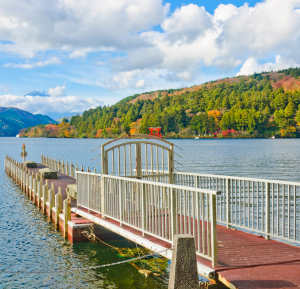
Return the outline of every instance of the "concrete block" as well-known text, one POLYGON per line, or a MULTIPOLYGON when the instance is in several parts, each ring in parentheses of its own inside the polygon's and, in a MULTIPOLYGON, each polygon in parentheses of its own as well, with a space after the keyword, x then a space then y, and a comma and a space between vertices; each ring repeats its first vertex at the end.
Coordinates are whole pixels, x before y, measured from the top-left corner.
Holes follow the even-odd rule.
POLYGON ((199 289, 199 281, 198 277, 196 256, 195 243, 194 237, 190 235, 186 234, 178 234, 174 236, 173 246, 174 246, 171 263, 171 267, 169 279, 169 284, 168 289, 199 289))
POLYGON ((59 178, 57 176, 57 172, 53 170, 48 168, 43 168, 45 169, 41 169, 40 168, 39 173, 42 177, 44 179, 55 179, 59 178))
POLYGON ((37 168, 37 163, 33 161, 25 161, 24 164, 25 167, 30 168, 37 168))
POLYGON ((77 184, 71 184, 67 185, 68 190, 69 188, 70 195, 72 198, 77 199, 77 184))

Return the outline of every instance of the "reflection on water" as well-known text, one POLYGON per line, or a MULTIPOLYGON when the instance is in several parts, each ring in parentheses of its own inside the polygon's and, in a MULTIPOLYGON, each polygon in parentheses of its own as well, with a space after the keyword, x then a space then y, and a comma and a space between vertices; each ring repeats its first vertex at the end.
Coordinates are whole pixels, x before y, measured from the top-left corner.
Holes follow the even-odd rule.
MULTIPOLYGON (((120 261, 116 251, 102 244, 82 243, 71 246, 66 245, 60 234, 47 221, 4 172, 4 157, 6 153, 21 162, 20 154, 23 142, 25 142, 29 160, 40 161, 40 155, 44 154, 72 162, 75 164, 92 167, 100 160, 90 161, 99 153, 90 151, 106 140, 82 139, 34 139, 0 138, 0 255, 0 270, 60 270, 97 265, 120 261)), ((300 139, 256 140, 172 140, 184 150, 175 149, 184 159, 175 158, 184 166, 175 165, 181 171, 274 179, 299 181, 300 165, 298 160, 300 156, 300 139)), ((68 274, 12 275, 1 275, 0 288, 39 288, 44 287, 57 288, 167 288, 168 279, 161 277, 151 276, 147 278, 137 272, 135 268, 129 264, 123 264, 105 268, 68 274)), ((108 243, 118 247, 134 247, 134 243, 124 240, 115 240, 108 243)))

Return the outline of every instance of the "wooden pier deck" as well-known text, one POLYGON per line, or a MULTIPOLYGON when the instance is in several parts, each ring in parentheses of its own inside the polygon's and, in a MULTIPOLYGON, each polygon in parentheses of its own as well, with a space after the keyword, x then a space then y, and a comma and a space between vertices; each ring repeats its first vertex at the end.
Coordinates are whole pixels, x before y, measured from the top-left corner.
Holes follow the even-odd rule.
MULTIPOLYGON (((229 229, 221 225, 217 225, 217 239, 218 265, 215 269, 211 267, 211 261, 201 257, 197 256, 198 267, 206 268, 208 275, 211 271, 216 273, 216 279, 230 288, 293 288, 300 287, 300 247, 294 246, 273 240, 267 240, 263 237, 233 229, 229 229)), ((81 207, 77 208, 77 201, 73 198, 71 203, 72 209, 71 221, 75 225, 96 223, 100 225, 104 228, 131 240, 154 251, 160 251, 165 248, 167 253, 160 254, 170 259, 172 255, 172 250, 170 249, 170 243, 149 235, 142 236, 142 232, 136 229, 126 225, 120 226, 120 222, 107 218, 103 219, 100 213, 89 213, 88 210, 81 207)), ((66 190, 67 184, 76 184, 76 179, 57 171, 58 175, 58 179, 48 181, 49 188, 53 182, 56 194, 60 186, 62 189, 62 197, 64 201, 67 197, 66 190)), ((36 174, 39 169, 47 167, 38 163, 38 169, 28 169, 36 174)))
MULTIPOLYGON (((217 225, 218 263, 218 268, 211 268, 211 262, 197 255, 197 261, 199 265, 205 266, 213 271, 215 270, 219 281, 220 281, 230 288, 293 288, 300 287, 300 248, 298 247, 273 240, 267 240, 263 237, 233 229, 227 229, 225 226, 217 225)), ((88 213, 86 209, 78 207, 77 212, 82 211, 91 217, 85 218, 73 213, 71 221, 77 224, 82 224, 91 223, 91 218, 97 218, 102 220, 101 224, 107 223, 105 228, 110 229, 113 227, 127 231, 139 238, 139 243, 141 243, 141 239, 148 240, 147 244, 152 243, 154 248, 160 249, 169 247, 170 243, 161 240, 152 236, 148 236, 142 237, 142 232, 127 225, 120 226, 119 222, 108 218, 102 219, 101 215, 96 213, 88 213)), ((50 186, 53 181, 56 192, 58 191, 58 187, 62 187, 63 196, 63 200, 67 198, 65 191, 66 185, 77 183, 75 179, 58 171, 58 179, 54 180, 48 180, 50 186)), ((35 173, 41 168, 47 167, 39 163, 37 169, 30 169, 35 173)), ((76 199, 72 199, 71 207, 76 209, 77 205, 76 199)))

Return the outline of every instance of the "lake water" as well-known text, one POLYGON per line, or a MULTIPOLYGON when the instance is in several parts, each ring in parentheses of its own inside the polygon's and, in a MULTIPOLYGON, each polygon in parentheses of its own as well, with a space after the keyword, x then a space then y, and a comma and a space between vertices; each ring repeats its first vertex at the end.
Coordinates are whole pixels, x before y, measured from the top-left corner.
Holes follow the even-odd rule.
MULTIPOLYGON (((0 263, 0 270, 44 270, 60 270, 98 265, 120 261, 116 251, 100 243, 82 243, 71 246, 65 242, 60 233, 55 230, 6 174, 4 170, 4 158, 6 154, 17 160, 22 161, 20 155, 22 144, 26 143, 27 159, 40 162, 40 155, 44 154, 82 165, 92 167, 100 161, 90 161, 98 153, 90 151, 106 141, 97 139, 34 139, 0 138, 0 263)), ((296 181, 300 181, 300 139, 250 139, 248 140, 171 140, 183 150, 175 149, 183 158, 175 157, 183 166, 175 165, 181 171, 263 178, 296 181)), ((67 274, 30 274, 14 275, 8 274, 0 276, 0 288, 167 288, 169 280, 165 277, 151 276, 146 278, 142 275, 129 263, 110 267, 67 274)), ((134 243, 124 240, 108 241, 112 246, 121 247, 135 247, 134 243)))

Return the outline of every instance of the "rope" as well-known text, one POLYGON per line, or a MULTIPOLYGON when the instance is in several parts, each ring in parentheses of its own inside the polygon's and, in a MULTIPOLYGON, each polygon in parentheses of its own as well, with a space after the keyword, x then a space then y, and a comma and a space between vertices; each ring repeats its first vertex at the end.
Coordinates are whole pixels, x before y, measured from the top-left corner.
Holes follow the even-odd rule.
POLYGON ((0 274, 44 274, 65 273, 70 273, 80 271, 84 271, 92 269, 102 268, 111 266, 116 265, 122 264, 134 261, 142 258, 146 258, 155 254, 158 254, 168 250, 169 249, 164 249, 164 250, 157 252, 153 252, 140 257, 141 256, 127 260, 116 262, 113 263, 100 265, 74 269, 64 270, 44 271, 0 271, 0 274))

